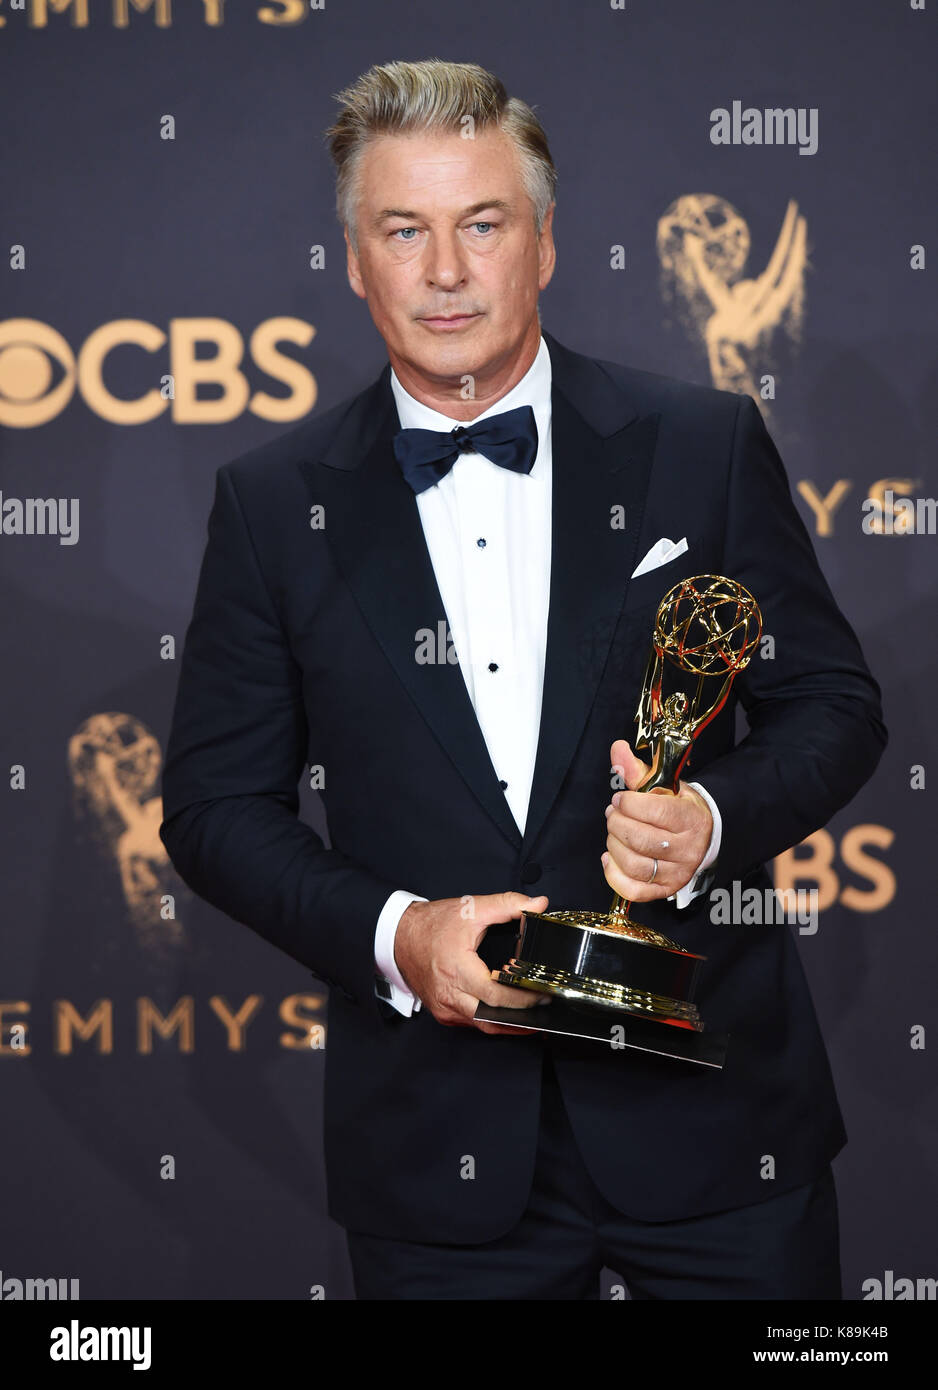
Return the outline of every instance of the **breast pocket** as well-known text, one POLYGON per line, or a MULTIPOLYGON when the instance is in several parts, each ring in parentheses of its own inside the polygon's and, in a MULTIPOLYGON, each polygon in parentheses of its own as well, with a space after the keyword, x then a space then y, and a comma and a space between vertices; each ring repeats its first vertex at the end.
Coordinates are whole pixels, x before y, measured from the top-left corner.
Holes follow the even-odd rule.
POLYGON ((639 576, 631 579, 626 596, 626 613, 631 618, 632 611, 643 616, 650 608, 652 627, 659 603, 671 589, 682 580, 708 571, 700 539, 696 536, 686 535, 687 549, 682 553, 639 576))

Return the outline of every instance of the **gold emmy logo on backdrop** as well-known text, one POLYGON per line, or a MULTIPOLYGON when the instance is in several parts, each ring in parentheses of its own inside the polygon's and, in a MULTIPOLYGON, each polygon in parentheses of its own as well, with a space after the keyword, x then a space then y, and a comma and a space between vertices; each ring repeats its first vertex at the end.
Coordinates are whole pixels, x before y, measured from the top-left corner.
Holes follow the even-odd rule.
POLYGON ((99 847, 116 861, 129 917, 142 947, 153 954, 186 941, 182 925, 177 919, 162 917, 163 899, 169 895, 176 901, 189 892, 175 874, 158 832, 162 819, 162 800, 155 792, 163 759, 158 741, 142 722, 124 712, 97 713, 83 722, 68 742, 68 762, 77 810, 90 820, 99 847))
MULTIPOLYGON (((499 982, 549 994, 572 1003, 700 1033, 704 1027, 693 999, 701 956, 688 951, 658 931, 631 920, 628 903, 616 895, 608 913, 564 909, 522 914, 514 958, 492 976, 499 982)), ((744 585, 723 576, 704 575, 682 580, 667 593, 659 605, 636 718, 638 729, 637 748, 650 750, 650 769, 637 790, 646 794, 660 788, 675 795, 695 739, 723 708, 736 675, 746 667, 761 637, 762 621, 758 605, 744 585)), ((669 1054, 702 1061, 692 1045, 670 1045, 669 1054)), ((511 1009, 476 1014, 509 1022, 511 1009)), ((566 1026, 555 1029, 538 1017, 536 1026, 547 1031, 576 1031, 566 1026)))
POLYGON ((782 330, 795 342, 800 340, 804 310, 804 283, 807 260, 806 221, 793 200, 789 200, 777 241, 765 270, 757 278, 742 278, 750 250, 750 230, 744 218, 729 202, 711 193, 682 196, 673 202, 658 222, 657 241, 663 295, 670 302, 676 300, 684 327, 705 346, 714 387, 748 394, 762 404, 757 378, 772 369, 773 338, 782 330))

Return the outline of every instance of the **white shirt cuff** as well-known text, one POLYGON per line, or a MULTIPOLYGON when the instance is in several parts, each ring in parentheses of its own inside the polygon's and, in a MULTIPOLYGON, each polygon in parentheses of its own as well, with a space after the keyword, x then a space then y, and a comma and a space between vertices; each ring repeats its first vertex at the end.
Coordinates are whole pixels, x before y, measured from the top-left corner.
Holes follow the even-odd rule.
POLYGON ((405 910, 413 902, 428 902, 427 898, 402 890, 397 890, 390 895, 379 916, 375 932, 374 951, 376 969, 390 987, 390 996, 386 992, 381 994, 398 1012, 407 1017, 421 1009, 421 1003, 407 986, 396 964, 394 957, 394 945, 397 927, 405 910))
POLYGON ((674 894, 670 895, 668 901, 673 901, 678 909, 684 909, 694 898, 706 891, 707 883, 701 882, 707 869, 715 862, 720 850, 722 830, 722 823, 719 810, 715 802, 702 785, 696 782, 686 784, 698 793, 706 803, 711 813, 713 822, 711 838, 707 851, 691 880, 674 894))

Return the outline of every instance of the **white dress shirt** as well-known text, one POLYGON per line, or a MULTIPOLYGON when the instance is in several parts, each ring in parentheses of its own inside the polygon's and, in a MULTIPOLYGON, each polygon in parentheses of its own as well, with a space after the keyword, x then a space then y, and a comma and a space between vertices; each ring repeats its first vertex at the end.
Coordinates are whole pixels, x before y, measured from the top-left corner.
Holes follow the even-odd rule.
MULTIPOLYGON (((506 394, 470 422, 451 419, 415 399, 402 386, 392 367, 390 379, 401 427, 447 431, 528 404, 534 409, 539 447, 529 475, 497 466, 477 451, 461 453, 445 477, 416 496, 420 519, 462 675, 492 762, 519 830, 523 833, 534 772, 544 678, 551 563, 551 366, 548 348, 542 336, 537 356, 523 378, 506 394)), ((399 919, 411 901, 429 901, 417 894, 400 889, 391 894, 378 918, 374 948, 377 971, 390 986, 390 1003, 408 1017, 420 1004, 403 980, 394 960, 394 940, 399 919)), ((719 853, 721 824, 718 808, 700 784, 690 783, 706 801, 713 817, 713 832, 708 850, 693 879, 673 897, 680 909, 705 889, 694 886, 719 853)))

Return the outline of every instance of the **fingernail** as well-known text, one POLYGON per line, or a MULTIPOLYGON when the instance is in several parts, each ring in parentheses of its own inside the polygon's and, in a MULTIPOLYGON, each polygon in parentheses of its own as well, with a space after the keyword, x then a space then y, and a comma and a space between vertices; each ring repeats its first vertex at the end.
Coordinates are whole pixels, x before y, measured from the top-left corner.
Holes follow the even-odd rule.
POLYGON ((620 804, 620 798, 621 794, 617 792, 611 797, 611 805, 616 809, 618 809, 620 804))

